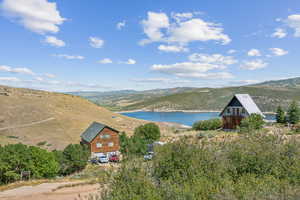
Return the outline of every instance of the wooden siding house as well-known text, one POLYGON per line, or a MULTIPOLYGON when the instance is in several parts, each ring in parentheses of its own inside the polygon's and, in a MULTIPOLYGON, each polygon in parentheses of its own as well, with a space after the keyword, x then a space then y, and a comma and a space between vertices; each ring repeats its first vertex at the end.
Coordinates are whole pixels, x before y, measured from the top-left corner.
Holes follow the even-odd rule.
POLYGON ((96 122, 94 122, 82 133, 81 138, 81 143, 86 144, 87 144, 89 148, 91 153, 91 157, 96 157, 100 155, 101 154, 118 154, 120 149, 119 133, 120 132, 110 127, 103 124, 96 122))
POLYGON ((241 123, 242 119, 251 115, 255 113, 260 115, 263 117, 265 117, 253 100, 249 94, 236 94, 230 101, 220 114, 222 118, 223 122, 223 129, 228 130, 232 129, 236 129, 241 123))

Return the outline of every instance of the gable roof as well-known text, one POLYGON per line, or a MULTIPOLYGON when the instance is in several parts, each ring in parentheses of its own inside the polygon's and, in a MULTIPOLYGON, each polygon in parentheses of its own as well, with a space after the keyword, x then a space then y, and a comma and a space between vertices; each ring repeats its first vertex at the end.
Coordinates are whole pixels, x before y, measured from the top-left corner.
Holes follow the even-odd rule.
POLYGON ((224 112, 225 110, 229 105, 234 98, 235 98, 240 102, 243 107, 247 112, 249 115, 254 114, 258 114, 264 117, 265 117, 263 113, 260 110, 253 100, 249 94, 235 94, 234 96, 224 109, 220 114, 220 117, 224 112))
POLYGON ((81 138, 87 142, 91 142, 104 128, 108 128, 113 130, 117 132, 118 132, 118 131, 110 127, 108 127, 108 126, 97 122, 93 122, 81 135, 81 138))

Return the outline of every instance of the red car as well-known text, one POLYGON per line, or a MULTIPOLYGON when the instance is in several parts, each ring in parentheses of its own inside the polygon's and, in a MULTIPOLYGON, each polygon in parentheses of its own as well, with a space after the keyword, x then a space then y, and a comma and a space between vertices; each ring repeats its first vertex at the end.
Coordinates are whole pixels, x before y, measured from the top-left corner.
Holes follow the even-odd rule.
POLYGON ((111 155, 109 159, 110 162, 119 162, 119 158, 118 155, 111 155))

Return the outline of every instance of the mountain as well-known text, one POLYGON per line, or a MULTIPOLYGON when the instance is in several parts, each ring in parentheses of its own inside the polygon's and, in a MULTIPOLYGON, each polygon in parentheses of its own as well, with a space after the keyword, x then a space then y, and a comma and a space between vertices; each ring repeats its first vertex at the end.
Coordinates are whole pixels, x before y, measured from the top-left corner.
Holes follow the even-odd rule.
POLYGON ((269 81, 253 85, 235 87, 213 88, 176 88, 141 91, 128 94, 117 93, 113 95, 97 97, 95 96, 85 97, 100 105, 108 108, 112 110, 126 111, 135 110, 154 110, 158 111, 179 110, 200 110, 204 111, 213 110, 221 110, 234 94, 239 93, 246 93, 250 94, 261 109, 265 112, 274 112, 279 104, 286 109, 288 105, 292 100, 296 100, 300 101, 300 78, 292 78, 283 80, 269 81))
POLYGON ((13 143, 21 142, 26 144, 35 145, 39 143, 46 148, 53 149, 58 148, 60 149, 71 143, 78 143, 80 139, 80 135, 94 120, 108 125, 121 131, 125 131, 131 133, 135 127, 145 122, 145 121, 135 119, 114 113, 87 100, 77 96, 50 92, 27 89, 16 88, 0 86, 0 144, 13 143))

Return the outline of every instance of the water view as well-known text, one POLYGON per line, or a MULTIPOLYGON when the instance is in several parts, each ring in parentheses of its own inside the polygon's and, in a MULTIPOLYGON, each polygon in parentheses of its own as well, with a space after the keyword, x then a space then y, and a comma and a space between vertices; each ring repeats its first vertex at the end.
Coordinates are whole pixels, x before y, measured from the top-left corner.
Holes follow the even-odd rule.
MULTIPOLYGON (((122 113, 123 115, 134 118, 146 120, 160 122, 170 122, 177 123, 185 125, 192 126, 194 122, 201 120, 205 120, 219 117, 219 112, 145 112, 139 111, 141 112, 134 112, 122 113)), ((271 114, 267 114, 266 117, 267 120, 274 120, 275 116, 271 114)))

